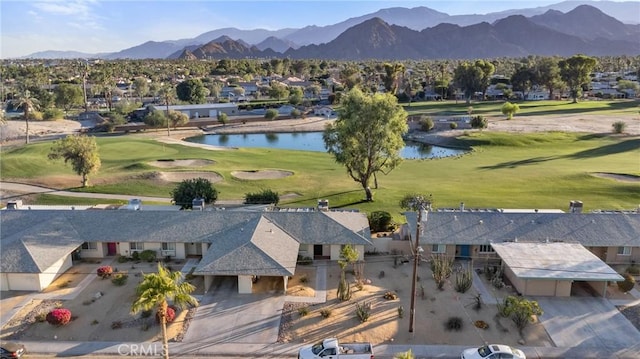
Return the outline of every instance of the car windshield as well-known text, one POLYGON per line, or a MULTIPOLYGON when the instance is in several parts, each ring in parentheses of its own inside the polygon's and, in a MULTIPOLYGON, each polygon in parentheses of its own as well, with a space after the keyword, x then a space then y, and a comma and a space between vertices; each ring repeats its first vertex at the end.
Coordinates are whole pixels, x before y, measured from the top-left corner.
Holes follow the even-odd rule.
POLYGON ((492 352, 491 350, 488 346, 485 346, 478 348, 478 353, 479 353, 482 358, 483 356, 483 358, 488 356, 493 353, 492 352))
POLYGON ((318 354, 324 349, 323 344, 322 342, 321 342, 314 345, 313 345, 311 349, 313 354, 317 355, 318 354))

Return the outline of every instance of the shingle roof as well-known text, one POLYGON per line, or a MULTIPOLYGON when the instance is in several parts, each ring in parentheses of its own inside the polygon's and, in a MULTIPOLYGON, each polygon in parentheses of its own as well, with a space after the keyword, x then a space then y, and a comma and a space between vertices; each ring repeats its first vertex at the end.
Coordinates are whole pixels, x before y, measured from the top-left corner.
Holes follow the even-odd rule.
MULTIPOLYGON (((430 212, 425 226, 420 237, 420 242, 430 244, 452 244, 467 245, 496 243, 515 240, 534 241, 553 241, 576 242, 586 246, 629 246, 640 247, 640 214, 612 213, 603 214, 585 213, 581 214, 561 213, 511 213, 489 212, 430 212)), ((415 233, 415 226, 418 215, 414 212, 406 212, 405 215, 412 234, 415 233)))
MULTIPOLYGON (((366 221, 365 214, 344 212, 328 215, 323 212, 274 212, 178 211, 174 212, 160 211, 41 210, 37 211, 0 211, 0 257, 3 271, 31 272, 46 264, 37 265, 24 258, 29 252, 25 246, 21 250, 18 244, 26 238, 25 233, 30 233, 31 252, 36 253, 33 262, 42 262, 43 258, 54 257, 52 250, 38 255, 39 248, 49 243, 56 248, 55 254, 60 254, 58 250, 69 253, 85 242, 136 242, 213 243, 212 248, 237 248, 230 245, 237 240, 242 243, 246 235, 257 235, 251 241, 260 257, 268 255, 280 265, 279 273, 288 270, 291 253, 297 254, 298 244, 370 244, 368 226, 355 233, 366 221), (268 243, 261 242, 261 238, 258 234, 262 220, 272 221, 275 227, 295 242, 286 241, 287 248, 297 247, 294 252, 287 251, 285 257, 279 257, 281 252, 271 250, 268 243), (337 220, 342 216, 346 218, 337 220)), ((255 258, 255 268, 266 268, 265 258, 255 258)), ((60 259, 62 255, 57 255, 56 260, 60 259)))
POLYGON ((216 240, 195 269, 194 274, 207 275, 253 275, 276 276, 289 276, 294 274, 295 270, 299 245, 297 241, 282 230, 271 221, 263 217, 257 217, 251 225, 255 230, 251 232, 240 228, 236 230, 233 236, 229 236, 222 240, 216 240))
POLYGON ((71 253, 80 246, 83 242, 67 219, 62 216, 43 216, 36 220, 29 218, 19 222, 14 220, 8 221, 2 216, 0 251, 1 258, 0 265, 0 273, 44 273, 55 263, 71 253))

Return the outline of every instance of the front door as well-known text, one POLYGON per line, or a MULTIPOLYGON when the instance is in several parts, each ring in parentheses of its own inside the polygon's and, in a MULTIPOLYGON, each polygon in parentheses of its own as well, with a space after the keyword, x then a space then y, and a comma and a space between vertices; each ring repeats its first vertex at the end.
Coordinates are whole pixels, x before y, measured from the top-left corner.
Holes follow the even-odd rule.
POLYGON ((108 256, 112 256, 116 255, 117 251, 117 247, 115 242, 108 242, 107 245, 107 254, 108 256))
POLYGON ((461 245, 460 248, 460 257, 466 258, 470 257, 470 245, 461 245))
POLYGON ((319 258, 323 256, 323 245, 314 245, 314 258, 319 258))

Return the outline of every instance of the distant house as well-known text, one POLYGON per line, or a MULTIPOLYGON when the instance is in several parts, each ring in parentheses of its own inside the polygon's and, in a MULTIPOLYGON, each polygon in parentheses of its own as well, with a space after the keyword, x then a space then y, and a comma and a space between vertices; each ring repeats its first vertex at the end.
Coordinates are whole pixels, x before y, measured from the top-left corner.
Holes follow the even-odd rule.
POLYGON ((318 106, 313 109, 313 115, 316 116, 320 116, 324 117, 329 118, 335 117, 337 115, 334 109, 330 106, 318 106))
POLYGON ((205 290, 210 288, 214 276, 237 276, 239 293, 251 293, 253 276, 281 276, 285 291, 288 278, 295 273, 297 256, 338 260, 343 245, 353 245, 363 260, 365 246, 371 245, 368 221, 365 214, 354 212, 308 211, 298 212, 202 211, 160 211, 150 210, 128 211, 84 210, 3 210, 0 217, 0 290, 23 290, 38 291, 44 289, 57 277, 72 266, 73 258, 114 258, 119 255, 129 257, 135 252, 153 250, 158 258, 170 257, 175 259, 198 258, 193 274, 204 276, 205 290))
MULTIPOLYGON (((213 118, 217 118, 218 113, 225 113, 230 116, 238 115, 238 106, 233 103, 210 103, 208 104, 199 104, 177 105, 169 106, 169 110, 177 111, 186 114, 191 119, 196 119, 206 117, 213 118)), ((167 106, 155 105, 150 105, 146 108, 149 110, 155 109, 165 111, 167 106)))

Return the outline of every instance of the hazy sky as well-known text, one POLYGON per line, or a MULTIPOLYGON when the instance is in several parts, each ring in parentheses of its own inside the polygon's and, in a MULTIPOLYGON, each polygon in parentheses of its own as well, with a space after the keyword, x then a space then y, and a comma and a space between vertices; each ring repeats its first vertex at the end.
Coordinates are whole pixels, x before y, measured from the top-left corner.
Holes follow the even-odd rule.
POLYGON ((286 0, 282 1, 260 0, 247 1, 239 0, 172 0, 141 0, 133 1, 111 0, 0 0, 1 28, 0 58, 18 57, 45 50, 76 51, 92 53, 118 51, 151 40, 158 41, 191 38, 208 31, 225 27, 235 27, 241 29, 263 28, 273 30, 289 27, 298 28, 310 25, 329 25, 385 8, 425 6, 451 15, 476 13, 481 14, 504 10, 547 5, 563 1, 532 0, 522 1, 445 0, 425 1, 400 1, 396 0, 376 1, 362 0, 316 1, 286 0))

